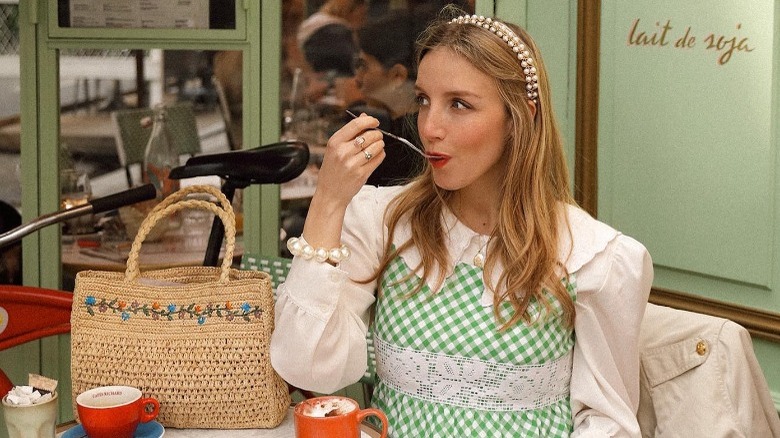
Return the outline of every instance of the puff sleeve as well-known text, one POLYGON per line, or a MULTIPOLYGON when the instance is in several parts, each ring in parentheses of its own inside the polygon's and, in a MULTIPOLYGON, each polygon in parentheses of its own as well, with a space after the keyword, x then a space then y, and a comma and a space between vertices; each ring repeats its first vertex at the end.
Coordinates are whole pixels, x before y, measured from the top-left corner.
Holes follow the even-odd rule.
POLYGON ((375 283, 362 283, 354 280, 368 279, 377 268, 384 243, 383 213, 387 202, 396 191, 366 186, 353 199, 346 213, 341 242, 350 248, 352 255, 337 267, 327 264, 295 257, 285 283, 279 286, 275 312, 275 327, 271 340, 270 352, 272 366, 288 382, 297 387, 322 393, 331 393, 359 380, 367 368, 366 334, 369 320, 369 309, 375 300, 375 283))
POLYGON ((639 340, 640 328, 653 278, 652 261, 645 247, 632 238, 619 234, 606 244, 605 248, 579 269, 576 274, 577 287, 574 355, 571 385, 571 402, 574 427, 573 438, 618 437, 640 437, 641 433, 636 416, 639 402, 639 340))

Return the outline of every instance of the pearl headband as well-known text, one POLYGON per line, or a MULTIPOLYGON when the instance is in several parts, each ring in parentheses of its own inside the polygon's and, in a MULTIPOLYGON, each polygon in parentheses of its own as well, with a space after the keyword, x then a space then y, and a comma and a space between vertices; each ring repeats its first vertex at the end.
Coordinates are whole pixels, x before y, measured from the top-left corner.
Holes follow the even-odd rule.
POLYGON ((513 52, 516 53, 522 67, 525 75, 527 95, 530 100, 537 104, 538 92, 538 79, 537 70, 531 57, 529 52, 524 44, 511 28, 499 21, 488 17, 473 15, 465 15, 451 19, 451 23, 464 24, 471 24, 488 30, 504 40, 513 52))

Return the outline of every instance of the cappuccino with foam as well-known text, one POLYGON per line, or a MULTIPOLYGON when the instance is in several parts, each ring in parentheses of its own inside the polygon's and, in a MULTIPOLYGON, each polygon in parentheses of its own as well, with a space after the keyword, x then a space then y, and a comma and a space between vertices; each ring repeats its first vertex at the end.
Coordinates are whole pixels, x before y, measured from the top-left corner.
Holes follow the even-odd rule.
POLYGON ((348 413, 356 409, 356 405, 351 400, 344 398, 337 398, 321 398, 315 401, 309 402, 304 402, 304 406, 302 410, 303 415, 311 417, 329 417, 343 415, 348 413))
POLYGON ((295 438, 356 438, 361 436, 360 425, 368 416, 374 416, 378 418, 383 426, 380 438, 387 438, 387 419, 384 413, 379 410, 371 408, 361 409, 356 401, 346 397, 334 396, 326 396, 304 400, 294 408, 295 438))

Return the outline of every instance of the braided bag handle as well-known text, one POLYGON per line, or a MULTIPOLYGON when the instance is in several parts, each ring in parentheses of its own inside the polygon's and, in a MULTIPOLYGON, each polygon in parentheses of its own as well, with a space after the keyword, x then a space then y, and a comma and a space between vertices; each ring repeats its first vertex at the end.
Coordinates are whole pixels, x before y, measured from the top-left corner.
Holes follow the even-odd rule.
POLYGON ((164 199, 159 203, 150 211, 149 215, 154 214, 156 211, 161 210, 172 204, 181 200, 192 194, 209 194, 215 197, 224 210, 233 214, 232 206, 230 202, 220 190, 215 187, 208 185, 193 185, 182 189, 181 189, 173 193, 164 199))
POLYGON ((139 260, 142 243, 148 234, 160 220, 181 210, 192 208, 207 210, 215 214, 223 222, 225 229, 225 252, 220 272, 219 283, 227 283, 234 253, 236 232, 235 223, 235 216, 232 206, 222 192, 212 186, 202 185, 194 185, 180 190, 168 196, 151 211, 141 224, 133 242, 128 258, 125 274, 125 282, 134 282, 140 274, 139 260), (205 193, 216 197, 219 202, 219 206, 209 201, 194 199, 184 199, 189 195, 196 193, 205 193))

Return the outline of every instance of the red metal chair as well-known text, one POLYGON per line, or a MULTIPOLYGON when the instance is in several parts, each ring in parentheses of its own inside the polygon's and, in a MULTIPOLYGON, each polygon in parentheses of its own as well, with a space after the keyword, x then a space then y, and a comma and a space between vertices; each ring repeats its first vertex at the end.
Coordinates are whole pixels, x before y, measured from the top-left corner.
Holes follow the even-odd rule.
MULTIPOLYGON (((28 286, 10 285, 0 285, 0 351, 31 341, 54 335, 69 333, 71 329, 70 320, 72 304, 72 293, 63 291, 28 286)), ((0 368, 0 394, 5 394, 14 386, 3 370, 0 368)))

